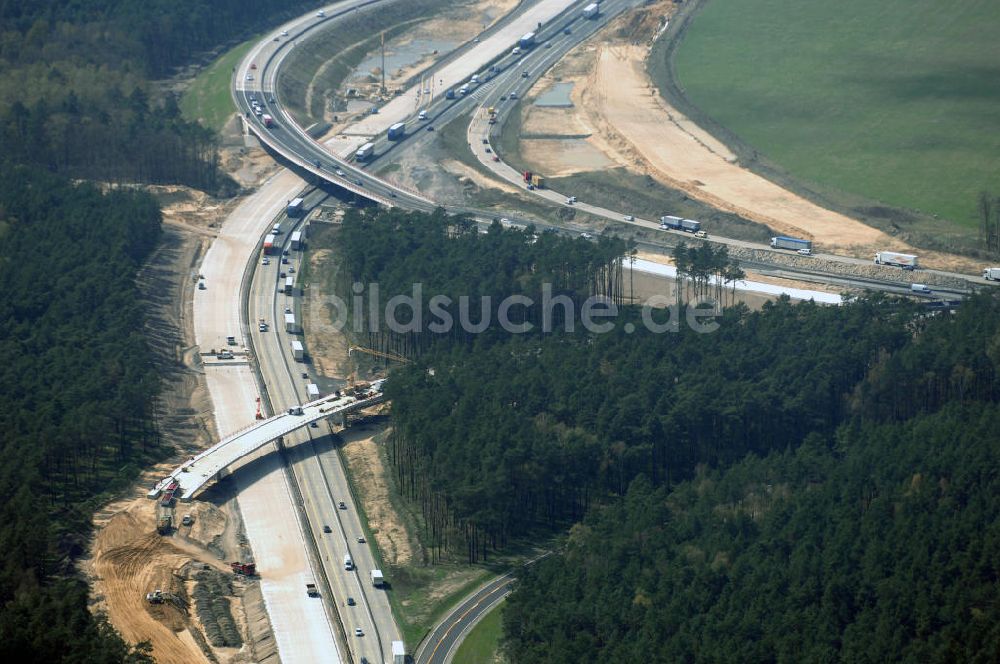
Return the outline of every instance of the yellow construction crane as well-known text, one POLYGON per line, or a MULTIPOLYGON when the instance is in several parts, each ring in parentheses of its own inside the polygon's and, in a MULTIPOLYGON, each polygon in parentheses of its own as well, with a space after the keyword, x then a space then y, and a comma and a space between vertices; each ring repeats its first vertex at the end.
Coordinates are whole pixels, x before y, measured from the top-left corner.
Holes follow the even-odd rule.
POLYGON ((378 358, 390 360, 406 364, 412 362, 408 358, 394 353, 381 351, 369 348, 358 346, 351 346, 349 349, 349 355, 356 351, 368 354, 378 358))

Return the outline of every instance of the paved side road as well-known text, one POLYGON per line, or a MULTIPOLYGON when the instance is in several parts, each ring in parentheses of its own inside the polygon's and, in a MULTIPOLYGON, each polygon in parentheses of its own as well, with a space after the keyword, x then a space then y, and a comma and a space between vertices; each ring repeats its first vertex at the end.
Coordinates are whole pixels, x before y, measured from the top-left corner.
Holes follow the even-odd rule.
POLYGON ((490 582, 471 595, 447 616, 432 632, 428 638, 424 640, 415 657, 416 664, 444 664, 451 661, 457 647, 464 638, 466 631, 473 626, 478 619, 506 598, 510 591, 510 587, 514 579, 513 574, 506 574, 490 582))

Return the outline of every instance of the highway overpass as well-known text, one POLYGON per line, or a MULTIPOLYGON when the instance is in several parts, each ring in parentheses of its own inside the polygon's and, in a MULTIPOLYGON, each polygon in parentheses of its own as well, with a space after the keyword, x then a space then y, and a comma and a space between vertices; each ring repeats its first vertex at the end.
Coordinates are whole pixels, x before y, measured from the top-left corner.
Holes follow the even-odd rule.
POLYGON ((154 486, 147 494, 149 498, 156 499, 169 486, 176 482, 178 486, 173 497, 188 501, 207 484, 234 463, 273 441, 317 421, 347 414, 382 402, 383 398, 379 385, 362 392, 359 396, 335 395, 322 398, 259 422, 222 440, 205 451, 187 460, 154 486))

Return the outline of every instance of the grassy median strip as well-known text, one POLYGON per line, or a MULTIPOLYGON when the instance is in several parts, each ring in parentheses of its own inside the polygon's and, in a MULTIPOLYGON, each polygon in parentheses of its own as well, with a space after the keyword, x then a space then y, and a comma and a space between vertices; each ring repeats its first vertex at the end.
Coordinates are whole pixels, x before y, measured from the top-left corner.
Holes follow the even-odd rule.
POLYGON ((505 661, 499 658, 499 650, 502 627, 502 618, 503 606, 502 604, 485 615, 466 636, 456 653, 454 661, 466 664, 494 664, 499 661, 505 661))
POLYGON ((203 125, 219 132, 235 111, 230 91, 232 71, 260 38, 256 37, 239 45, 222 55, 197 76, 182 97, 179 104, 184 117, 190 120, 197 120, 203 125))

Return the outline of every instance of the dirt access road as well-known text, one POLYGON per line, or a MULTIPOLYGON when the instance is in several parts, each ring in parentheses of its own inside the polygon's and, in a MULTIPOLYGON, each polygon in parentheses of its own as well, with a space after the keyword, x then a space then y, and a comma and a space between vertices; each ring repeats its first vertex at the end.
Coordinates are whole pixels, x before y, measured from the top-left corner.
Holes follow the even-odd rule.
MULTIPOLYGON (((877 249, 909 250, 910 246, 857 220, 826 209, 738 165, 735 155, 722 143, 706 132, 663 99, 644 69, 650 45, 673 10, 673 3, 663 1, 632 10, 615 19, 598 37, 578 46, 530 91, 530 101, 558 82, 572 83, 571 105, 564 108, 541 108, 525 103, 522 112, 522 135, 535 135, 521 142, 521 150, 529 166, 536 165, 558 175, 597 169, 602 156, 613 164, 652 178, 712 206, 767 225, 777 232, 814 240, 823 250, 867 258, 877 249), (566 149, 557 149, 560 138, 566 149), (537 140, 541 135, 555 140, 537 140)), ((950 257, 940 255, 934 262, 958 267, 950 257)))

